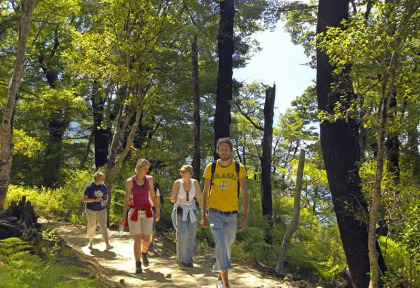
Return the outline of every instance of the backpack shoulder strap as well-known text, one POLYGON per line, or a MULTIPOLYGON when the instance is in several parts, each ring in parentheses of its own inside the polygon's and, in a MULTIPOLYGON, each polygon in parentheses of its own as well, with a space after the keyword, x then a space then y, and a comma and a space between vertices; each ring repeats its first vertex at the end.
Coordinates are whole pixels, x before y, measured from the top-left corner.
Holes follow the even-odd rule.
POLYGON ((211 174, 210 185, 210 189, 211 191, 211 187, 213 186, 213 177, 215 172, 217 160, 213 160, 215 161, 212 161, 211 168, 211 174))
POLYGON ((237 196, 239 200, 240 189, 239 174, 240 168, 239 161, 237 160, 235 160, 235 168, 237 175, 237 196))

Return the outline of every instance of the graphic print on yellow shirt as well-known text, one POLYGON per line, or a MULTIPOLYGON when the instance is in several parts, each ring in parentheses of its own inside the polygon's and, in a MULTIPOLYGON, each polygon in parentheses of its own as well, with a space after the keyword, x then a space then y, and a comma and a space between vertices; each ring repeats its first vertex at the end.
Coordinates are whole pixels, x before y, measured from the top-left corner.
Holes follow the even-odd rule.
MULTIPOLYGON (((211 188, 209 199, 209 208, 212 208, 227 212, 228 211, 238 211, 238 198, 237 194, 238 176, 235 169, 235 163, 233 160, 229 166, 225 167, 220 166, 219 162, 217 161, 215 170, 213 178, 213 184, 211 188)), ((203 177, 210 180, 211 178, 211 167, 212 163, 209 163, 206 167, 203 177)), ((246 178, 246 172, 244 166, 240 163, 239 175, 239 179, 246 178)))

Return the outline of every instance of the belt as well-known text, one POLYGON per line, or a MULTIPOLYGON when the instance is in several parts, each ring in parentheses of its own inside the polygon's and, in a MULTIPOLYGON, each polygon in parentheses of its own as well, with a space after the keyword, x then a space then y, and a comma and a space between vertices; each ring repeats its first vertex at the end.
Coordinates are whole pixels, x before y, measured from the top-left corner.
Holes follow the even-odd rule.
POLYGON ((224 215, 229 215, 236 214, 239 212, 237 211, 226 211, 228 212, 221 211, 217 209, 211 208, 209 208, 209 211, 218 213, 224 215))

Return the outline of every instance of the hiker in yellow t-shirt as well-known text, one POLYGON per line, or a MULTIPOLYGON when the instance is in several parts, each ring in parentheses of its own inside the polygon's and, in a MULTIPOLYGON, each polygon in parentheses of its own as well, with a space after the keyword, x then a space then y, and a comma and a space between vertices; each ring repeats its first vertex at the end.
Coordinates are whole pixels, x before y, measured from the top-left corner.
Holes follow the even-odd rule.
POLYGON ((202 208, 203 210, 201 224, 205 229, 210 226, 215 243, 216 262, 213 267, 213 270, 219 272, 217 284, 218 288, 229 288, 228 270, 233 268, 230 262, 231 250, 236 237, 237 222, 238 214, 238 205, 239 187, 242 193, 243 203, 242 217, 240 221, 241 231, 245 229, 247 225, 247 217, 249 202, 249 196, 247 191, 246 178, 246 172, 243 165, 232 160, 233 146, 232 141, 228 138, 221 138, 217 140, 216 151, 219 155, 220 159, 207 165, 203 176, 205 179, 202 208), (206 212, 208 206, 208 216, 206 212))

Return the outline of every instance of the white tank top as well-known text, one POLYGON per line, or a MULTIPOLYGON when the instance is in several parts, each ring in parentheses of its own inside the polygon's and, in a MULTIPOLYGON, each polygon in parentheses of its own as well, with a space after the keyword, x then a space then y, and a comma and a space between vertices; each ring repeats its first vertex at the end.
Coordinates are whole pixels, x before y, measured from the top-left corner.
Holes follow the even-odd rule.
POLYGON ((195 200, 194 200, 196 192, 195 189, 195 179, 190 179, 191 183, 191 188, 189 192, 188 193, 188 202, 187 199, 187 193, 184 188, 184 183, 182 179, 177 180, 180 182, 180 188, 178 192, 177 203, 180 206, 191 206, 194 202, 195 204, 195 200))

